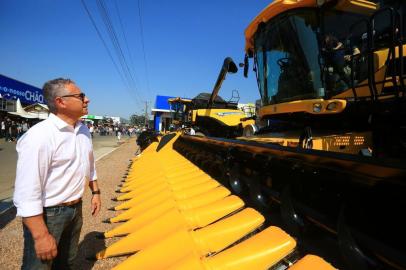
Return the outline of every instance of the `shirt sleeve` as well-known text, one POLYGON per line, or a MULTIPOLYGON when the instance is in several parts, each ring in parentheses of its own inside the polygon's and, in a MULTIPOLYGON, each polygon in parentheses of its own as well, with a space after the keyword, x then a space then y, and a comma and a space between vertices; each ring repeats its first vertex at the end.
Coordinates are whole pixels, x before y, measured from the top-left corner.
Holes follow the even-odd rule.
POLYGON ((17 216, 26 217, 38 215, 43 212, 43 190, 47 177, 51 159, 51 153, 49 143, 44 140, 44 137, 39 135, 26 133, 24 136, 19 139, 16 149, 18 154, 14 195, 13 198, 13 202, 17 209, 17 216))
POLYGON ((90 159, 90 177, 89 181, 92 181, 97 180, 97 175, 95 161, 94 156, 94 152, 92 151, 90 159))
POLYGON ((97 175, 95 161, 93 147, 92 140, 90 136, 89 141, 90 139, 91 148, 91 152, 89 156, 90 172, 90 177, 89 181, 92 181, 97 180, 97 175))

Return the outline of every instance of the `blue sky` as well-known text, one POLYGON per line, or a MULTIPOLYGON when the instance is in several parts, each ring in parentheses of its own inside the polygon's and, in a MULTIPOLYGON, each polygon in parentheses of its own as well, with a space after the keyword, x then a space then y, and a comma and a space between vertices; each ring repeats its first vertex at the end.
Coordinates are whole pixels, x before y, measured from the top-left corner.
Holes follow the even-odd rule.
MULTIPOLYGON (((123 53, 135 82, 130 88, 121 78, 96 32, 80 0, 0 0, 0 74, 40 87, 48 80, 58 77, 72 78, 91 100, 90 114, 121 116, 127 118, 134 113, 141 113, 147 100, 149 107, 153 106, 156 95, 180 96, 192 98, 201 92, 211 92, 224 58, 228 56, 232 57, 236 63, 242 62, 244 54, 244 30, 256 15, 272 1, 266 0, 208 0, 204 1, 190 0, 138 0, 103 0, 109 14, 123 53), (140 22, 139 9, 141 13, 142 28, 140 22)), ((237 74, 229 74, 219 94, 225 99, 230 98, 232 90, 238 89, 241 103, 252 102, 260 98, 251 64, 249 79, 243 77, 241 67, 237 74)), ((98 27, 118 67, 121 66, 100 14, 96 0, 84 0, 98 27)))

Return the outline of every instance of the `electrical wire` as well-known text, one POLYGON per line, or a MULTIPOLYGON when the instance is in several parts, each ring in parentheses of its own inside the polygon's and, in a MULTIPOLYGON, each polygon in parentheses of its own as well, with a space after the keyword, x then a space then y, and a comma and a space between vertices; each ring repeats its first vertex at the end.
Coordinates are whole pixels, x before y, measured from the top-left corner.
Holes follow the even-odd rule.
POLYGON ((144 66, 146 74, 147 90, 149 92, 150 92, 149 85, 149 78, 147 64, 145 49, 144 40, 143 27, 141 11, 140 4, 140 0, 138 0, 138 9, 140 26, 140 30, 142 47, 143 56, 144 62, 144 66))
POLYGON ((135 80, 130 70, 125 57, 112 22, 108 11, 106 6, 103 0, 97 0, 98 9, 106 28, 108 34, 115 50, 118 59, 125 76, 127 80, 134 90, 135 91, 130 91, 135 94, 137 99, 141 104, 141 99, 138 93, 135 80))
POLYGON ((124 79, 123 75, 118 67, 116 62, 115 62, 113 57, 106 43, 97 26, 86 4, 84 0, 81 0, 81 2, 88 16, 100 39, 108 54, 110 59, 114 65, 116 69, 116 70, 120 77, 123 83, 126 87, 129 87, 128 82, 124 79))
MULTIPOLYGON (((129 66, 131 70, 134 74, 134 78, 136 82, 137 80, 137 75, 135 69, 135 67, 132 54, 131 53, 131 49, 130 51, 126 35, 123 24, 123 20, 122 20, 119 7, 117 3, 117 0, 114 0, 115 7, 117 12, 117 15, 121 30, 124 41, 130 61, 130 64, 132 65, 129 66)), ((139 94, 142 100, 142 91, 140 91, 139 94)))
MULTIPOLYGON (((117 12, 118 18, 120 25, 122 33, 127 50, 130 60, 130 64, 131 62, 130 68, 135 66, 134 63, 133 58, 131 52, 131 50, 129 48, 127 38, 125 33, 124 28, 122 21, 120 11, 117 2, 117 0, 114 0, 115 6, 117 12)), ((135 73, 134 68, 131 69, 134 71, 134 75, 135 73)))

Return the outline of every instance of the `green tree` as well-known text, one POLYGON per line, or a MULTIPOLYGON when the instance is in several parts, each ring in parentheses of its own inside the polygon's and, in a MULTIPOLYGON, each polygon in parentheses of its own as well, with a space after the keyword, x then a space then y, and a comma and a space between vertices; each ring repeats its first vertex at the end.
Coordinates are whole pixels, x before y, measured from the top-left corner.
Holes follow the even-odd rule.
POLYGON ((134 114, 130 116, 130 121, 131 125, 133 125, 144 126, 145 124, 145 116, 143 115, 138 115, 134 114))

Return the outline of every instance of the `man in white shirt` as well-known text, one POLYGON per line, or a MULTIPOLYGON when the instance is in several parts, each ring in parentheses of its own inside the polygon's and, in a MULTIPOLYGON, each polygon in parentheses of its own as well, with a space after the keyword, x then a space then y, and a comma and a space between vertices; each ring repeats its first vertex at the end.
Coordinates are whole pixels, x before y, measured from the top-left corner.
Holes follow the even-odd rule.
POLYGON ((51 114, 48 119, 43 121, 32 127, 19 139, 17 146, 18 158, 14 197, 14 203, 17 209, 17 215, 22 217, 24 233, 24 252, 22 269, 72 269, 74 259, 77 253, 79 238, 82 225, 82 205, 81 200, 87 180, 92 193, 91 206, 92 215, 96 215, 99 211, 101 206, 100 193, 97 183, 91 136, 87 127, 78 121, 82 115, 88 114, 88 106, 89 100, 71 80, 59 78, 45 83, 43 89, 51 114))

